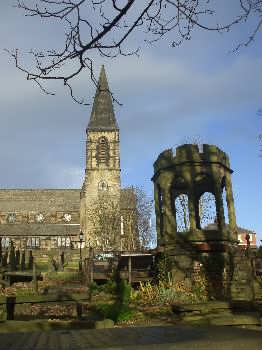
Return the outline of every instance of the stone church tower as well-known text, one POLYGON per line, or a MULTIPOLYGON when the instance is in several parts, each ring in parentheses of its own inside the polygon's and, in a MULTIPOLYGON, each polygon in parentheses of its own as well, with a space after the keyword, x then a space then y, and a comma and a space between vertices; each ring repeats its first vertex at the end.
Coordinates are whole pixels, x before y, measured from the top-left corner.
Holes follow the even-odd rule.
MULTIPOLYGON (((99 233, 95 230, 94 223, 94 219, 95 210, 104 220, 105 216, 100 212, 104 209, 98 205, 101 198, 106 198, 111 202, 110 206, 120 206, 120 163, 119 140, 119 128, 116 120, 104 66, 102 66, 97 89, 94 100, 90 119, 86 131, 87 136, 86 145, 86 162, 85 177, 81 192, 80 215, 80 227, 84 234, 86 245, 99 246, 99 233)), ((118 235, 118 227, 120 232, 120 222, 115 233, 118 235)), ((101 220, 101 218, 96 218, 96 220, 101 220)))

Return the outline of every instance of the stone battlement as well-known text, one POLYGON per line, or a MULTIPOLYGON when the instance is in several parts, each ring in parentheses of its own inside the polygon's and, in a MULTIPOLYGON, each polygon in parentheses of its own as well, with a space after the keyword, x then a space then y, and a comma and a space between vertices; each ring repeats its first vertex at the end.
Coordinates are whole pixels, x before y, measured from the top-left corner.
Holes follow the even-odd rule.
POLYGON ((198 145, 192 144, 185 144, 176 148, 175 155, 172 149, 168 149, 162 152, 158 157, 154 164, 154 168, 155 174, 159 170, 165 168, 176 166, 186 162, 195 163, 219 163, 225 167, 230 169, 230 164, 228 155, 216 146, 214 145, 203 144, 203 152, 200 151, 198 145))

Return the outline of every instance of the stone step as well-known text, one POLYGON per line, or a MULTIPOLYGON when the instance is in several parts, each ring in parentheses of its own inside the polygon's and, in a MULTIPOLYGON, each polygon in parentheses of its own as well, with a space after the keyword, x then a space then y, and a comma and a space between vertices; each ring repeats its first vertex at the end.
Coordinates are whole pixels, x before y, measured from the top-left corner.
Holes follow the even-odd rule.
POLYGON ((204 325, 202 324, 221 326, 255 325, 262 326, 262 320, 260 316, 260 313, 256 312, 248 313, 236 314, 230 313, 225 314, 217 315, 219 314, 199 315, 186 315, 180 320, 184 323, 204 325))
POLYGON ((243 325, 262 325, 261 322, 260 314, 255 312, 251 313, 239 314, 226 315, 222 315, 217 317, 211 318, 209 318, 209 323, 212 325, 230 326, 243 325))

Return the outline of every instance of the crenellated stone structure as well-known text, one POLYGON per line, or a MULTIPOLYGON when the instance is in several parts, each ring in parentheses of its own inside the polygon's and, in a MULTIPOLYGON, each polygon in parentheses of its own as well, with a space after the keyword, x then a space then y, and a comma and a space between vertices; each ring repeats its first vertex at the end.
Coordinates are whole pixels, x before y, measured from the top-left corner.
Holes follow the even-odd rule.
POLYGON ((218 240, 231 242, 236 241, 236 222, 231 179, 232 170, 230 168, 229 159, 227 155, 216 146, 203 144, 203 152, 200 152, 197 145, 186 144, 176 148, 176 154, 170 149, 161 153, 154 164, 154 174, 153 178, 155 189, 155 198, 157 218, 157 225, 158 241, 159 245, 164 245, 173 241, 179 238, 176 232, 176 218, 174 214, 174 202, 177 196, 185 193, 188 197, 190 229, 183 237, 193 242, 218 240), (217 219, 219 230, 217 234, 208 232, 208 238, 204 230, 201 231, 199 213, 199 202, 200 196, 205 192, 210 192, 214 194, 216 201, 216 205, 217 219), (229 231, 225 225, 225 221, 222 194, 223 188, 225 188, 229 220, 229 231))
MULTIPOLYGON (((231 178, 232 172, 227 154, 214 145, 204 144, 201 151, 196 144, 185 144, 176 148, 175 153, 170 149, 166 150, 160 154, 154 164, 154 175, 152 179, 154 183, 155 206, 157 229, 158 249, 169 256, 172 275, 175 280, 187 280, 192 282, 196 266, 201 266, 207 279, 210 296, 218 298, 232 297, 237 298, 238 294, 237 290, 238 279, 234 263, 239 255, 237 245, 237 230, 231 178), (206 192, 211 193, 215 199, 216 222, 211 229, 200 226, 199 204, 201 195, 206 192), (187 196, 189 217, 188 228, 183 232, 179 232, 176 220, 176 199, 181 195, 187 196), (225 225, 225 219, 222 193, 225 189, 229 225, 225 225)), ((253 290, 249 290, 244 298, 250 298, 253 290)), ((251 270, 251 261, 248 259, 247 269, 251 270)), ((252 287, 248 285, 246 290, 252 287)))

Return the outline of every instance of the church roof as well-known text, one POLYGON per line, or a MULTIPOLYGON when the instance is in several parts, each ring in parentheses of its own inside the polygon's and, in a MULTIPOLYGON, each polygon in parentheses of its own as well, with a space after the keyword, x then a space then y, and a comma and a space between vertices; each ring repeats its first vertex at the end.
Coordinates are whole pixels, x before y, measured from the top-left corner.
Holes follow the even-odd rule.
POLYGON ((38 211, 48 212, 55 211, 79 211, 80 207, 80 189, 0 189, 0 212, 38 211))
POLYGON ((74 236, 79 235, 79 229, 80 225, 78 224, 36 224, 30 223, 32 224, 6 224, 0 225, 0 237, 3 236, 11 237, 12 236, 74 236))
POLYGON ((114 113, 111 95, 108 84, 105 69, 103 65, 100 72, 100 75, 96 92, 94 99, 90 120, 88 124, 88 130, 94 131, 99 130, 118 130, 118 125, 114 113))

